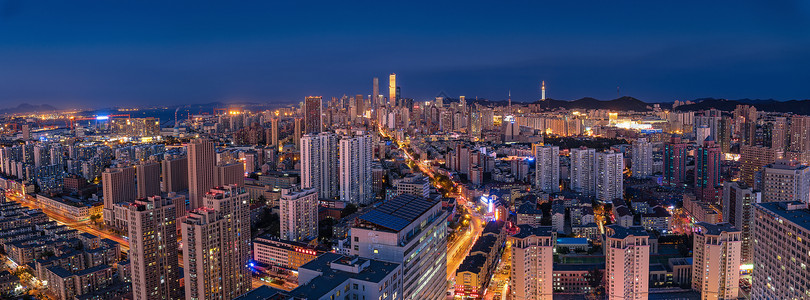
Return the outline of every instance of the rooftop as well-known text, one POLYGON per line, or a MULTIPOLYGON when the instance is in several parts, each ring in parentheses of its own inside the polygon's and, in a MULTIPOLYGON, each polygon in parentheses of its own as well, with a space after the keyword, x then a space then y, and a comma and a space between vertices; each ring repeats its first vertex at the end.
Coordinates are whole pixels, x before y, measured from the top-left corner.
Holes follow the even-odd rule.
POLYGON ((334 263, 345 265, 347 261, 351 261, 354 258, 332 253, 325 253, 299 268, 299 272, 303 269, 315 271, 323 274, 314 278, 308 282, 287 293, 290 297, 297 297, 307 299, 318 299, 333 289, 342 285, 349 279, 354 279, 367 282, 379 283, 400 266, 399 264, 374 260, 359 259, 357 263, 369 263, 366 267, 355 273, 334 269, 330 266, 334 263))
POLYGON ((474 255, 470 255, 465 258, 462 263, 459 267, 456 272, 458 273, 465 272, 469 272, 473 273, 478 274, 484 266, 487 258, 486 255, 480 254, 476 254, 474 255))
POLYGON ((761 203, 755 204, 761 209, 765 210, 770 213, 789 221, 803 228, 804 231, 810 231, 810 211, 805 204, 797 201, 792 201, 788 202, 773 202, 761 203))
POLYGON ((719 235, 723 232, 731 233, 732 232, 742 232, 730 223, 722 223, 714 224, 703 222, 699 222, 694 225, 701 227, 705 230, 704 234, 713 235, 719 235))
POLYGON ((442 201, 434 199, 429 199, 409 194, 405 194, 397 196, 393 199, 386 201, 377 207, 360 216, 359 219, 397 232, 402 230, 414 221, 427 212, 436 205, 440 205, 442 201))
POLYGON ((553 233, 552 232, 552 226, 541 226, 535 227, 528 225, 518 225, 519 232, 513 235, 513 237, 522 239, 531 236, 544 236, 551 237, 553 233))
POLYGON ((620 226, 616 224, 606 226, 610 229, 608 232, 612 232, 612 234, 609 234, 608 237, 618 239, 622 239, 626 238, 630 236, 649 236, 649 234, 645 231, 643 227, 639 226, 634 226, 627 228, 620 226))

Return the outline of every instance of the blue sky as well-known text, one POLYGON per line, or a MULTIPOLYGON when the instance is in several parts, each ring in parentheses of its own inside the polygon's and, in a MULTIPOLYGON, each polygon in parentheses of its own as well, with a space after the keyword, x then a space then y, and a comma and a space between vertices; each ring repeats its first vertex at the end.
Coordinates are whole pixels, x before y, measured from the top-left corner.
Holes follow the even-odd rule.
POLYGON ((336 96, 371 93, 371 81, 376 75, 385 86, 387 74, 397 72, 403 96, 426 100, 442 93, 502 100, 510 89, 514 100, 530 102, 539 98, 539 81, 546 80, 548 97, 558 99, 615 98, 617 85, 623 94, 647 101, 668 101, 710 97, 735 99, 741 98, 810 99, 810 4, 806 1, 375 1, 222 1, 40 1, 0 0, 0 108, 25 103, 101 107, 117 105, 204 103, 214 101, 242 101, 284 103, 300 101, 306 95, 336 96))

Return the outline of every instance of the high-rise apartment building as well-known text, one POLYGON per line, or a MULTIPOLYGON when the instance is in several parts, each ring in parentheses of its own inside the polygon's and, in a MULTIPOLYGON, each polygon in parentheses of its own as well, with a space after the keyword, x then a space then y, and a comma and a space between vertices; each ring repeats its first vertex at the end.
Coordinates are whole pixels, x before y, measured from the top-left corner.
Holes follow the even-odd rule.
POLYGON ((133 299, 178 299, 182 292, 179 283, 180 271, 178 259, 177 227, 175 206, 171 199, 163 198, 159 196, 150 196, 145 199, 140 199, 128 206, 128 218, 129 254, 133 299))
POLYGON ((702 142, 702 146, 697 148, 695 152, 695 176, 694 186, 696 195, 704 202, 717 203, 719 194, 718 186, 720 182, 720 147, 715 144, 711 136, 702 142))
POLYGON ((381 105, 379 101, 379 79, 378 77, 374 77, 373 79, 372 98, 370 99, 372 104, 372 108, 375 108, 381 105))
POLYGON ((304 127, 304 119, 302 118, 296 118, 295 117, 294 122, 293 141, 296 146, 296 147, 300 147, 300 141, 303 135, 304 127))
POLYGON ((560 192, 560 183, 559 176, 560 172, 559 167, 559 147, 557 146, 545 145, 547 146, 536 146, 532 148, 535 150, 535 164, 536 168, 535 181, 535 188, 547 193, 560 192))
POLYGON ((339 193, 339 164, 338 157, 339 153, 338 136, 333 133, 323 132, 318 134, 307 134, 301 138, 300 160, 301 168, 301 182, 304 189, 314 188, 318 190, 319 197, 323 199, 334 199, 338 198, 339 193))
POLYGON ((109 168, 102 172, 103 198, 104 205, 103 212, 103 218, 106 225, 115 226, 115 217, 113 208, 116 203, 129 202, 134 201, 137 196, 135 181, 136 175, 135 169, 131 167, 115 167, 109 168))
POLYGON ((664 169, 663 171, 664 183, 671 186, 681 185, 686 182, 686 174, 687 170, 686 163, 688 155, 687 150, 688 145, 686 143, 682 143, 680 138, 674 136, 669 143, 665 144, 664 149, 664 169))
POLYGON ((768 147, 759 146, 741 145, 740 148, 740 166, 741 180, 748 185, 757 189, 760 187, 760 183, 756 179, 756 173, 761 171, 764 166, 774 162, 782 157, 782 153, 768 147))
POLYGON ((248 267, 251 238, 248 195, 245 190, 234 185, 213 188, 203 195, 202 206, 190 212, 181 223, 182 229, 185 295, 187 299, 233 299, 251 290, 251 274, 248 267))
POLYGON ((739 295, 739 287, 741 256, 742 238, 742 232, 728 223, 713 224, 702 222, 695 223, 698 231, 694 233, 693 250, 692 281, 692 289, 701 292, 701 299, 737 299, 739 295))
POLYGON ((215 167, 216 161, 215 146, 214 142, 208 139, 195 139, 188 143, 187 147, 189 190, 189 194, 190 208, 193 210, 203 206, 203 197, 205 193, 216 185, 216 180, 215 167))
POLYGON ((797 164, 792 162, 780 160, 772 164, 765 165, 762 171, 762 180, 761 189, 763 202, 800 201, 806 203, 810 202, 810 167, 797 164))
POLYGON ((275 146, 275 147, 279 146, 279 134, 280 130, 279 125, 280 120, 276 117, 272 118, 271 119, 271 125, 269 139, 266 143, 270 146, 275 146))
POLYGON ((304 133, 318 133, 323 131, 322 116, 322 97, 318 96, 309 96, 305 98, 304 107, 304 133))
POLYGON ((446 222, 447 214, 442 208, 441 201, 406 194, 387 201, 360 216, 351 231, 351 255, 403 264, 403 289, 402 299, 408 300, 427 299, 444 299, 447 282, 447 249, 446 222))
POLYGON ((741 249, 741 263, 746 264, 753 264, 753 244, 754 212, 754 205, 760 202, 761 193, 752 189, 741 182, 736 182, 728 181, 723 183, 724 186, 722 211, 723 221, 729 223, 741 231, 742 244, 741 249))
POLYGON ((157 195, 160 195, 161 191, 160 177, 161 173, 161 164, 155 161, 146 161, 135 165, 137 185, 137 198, 144 198, 157 195))
POLYGON ((649 235, 642 226, 634 226, 627 228, 615 224, 606 226, 605 241, 603 245, 606 256, 606 288, 609 299, 647 299, 649 294, 649 256, 650 252, 649 235))
POLYGON ((297 186, 282 189, 279 201, 280 217, 280 235, 282 239, 293 241, 307 241, 317 238, 318 234, 318 206, 319 202, 317 189, 302 189, 297 186))
POLYGON ((596 153, 596 198, 605 202, 610 202, 614 199, 619 199, 623 198, 623 182, 624 160, 622 152, 607 151, 596 153))
POLYGON ((511 300, 551 300, 553 296, 553 267, 554 261, 553 257, 556 244, 556 234, 551 227, 545 226, 536 227, 528 225, 519 225, 517 233, 509 237, 511 244, 511 264, 510 285, 511 300))
POLYGON ((640 138, 633 143, 632 149, 631 168, 633 177, 642 178, 652 175, 653 156, 652 151, 652 144, 648 142, 646 138, 640 138))
POLYGON ((339 172, 340 182, 340 200, 347 203, 351 203, 361 205, 367 205, 372 203, 375 195, 372 190, 372 181, 371 164, 373 157, 372 136, 362 132, 357 132, 353 135, 347 135, 342 137, 339 143, 339 162, 340 168, 339 172))
POLYGON ((788 150, 795 152, 810 152, 810 116, 796 115, 790 118, 789 137, 789 141, 788 150))
POLYGON ((596 149, 582 147, 577 149, 570 149, 570 167, 571 189, 587 196, 591 196, 596 195, 596 149))
POLYGON ((215 186, 224 186, 232 184, 235 184, 240 187, 244 187, 245 169, 245 164, 242 162, 234 162, 230 163, 219 164, 214 168, 216 175, 215 182, 215 186))
POLYGON ((164 192, 179 192, 188 189, 189 180, 188 175, 188 159, 184 156, 168 156, 161 162, 162 166, 161 170, 163 179, 162 190, 164 192))
POLYGON ((810 290, 810 271, 807 270, 810 265, 810 222, 810 211, 805 203, 794 201, 790 202, 772 202, 755 204, 754 253, 753 279, 751 291, 751 299, 806 299, 810 290))

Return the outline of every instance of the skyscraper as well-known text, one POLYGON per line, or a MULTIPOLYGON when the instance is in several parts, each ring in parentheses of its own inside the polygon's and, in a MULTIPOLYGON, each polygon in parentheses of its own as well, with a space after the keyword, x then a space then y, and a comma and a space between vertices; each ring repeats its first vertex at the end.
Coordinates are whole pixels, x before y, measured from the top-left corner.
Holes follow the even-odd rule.
POLYGON ((447 213, 442 209, 441 201, 405 194, 385 202, 361 215, 351 229, 352 247, 350 254, 366 258, 403 264, 403 292, 402 299, 410 300, 433 299, 441 299, 445 297, 447 273, 447 250, 446 223, 447 213))
POLYGON ((160 177, 161 173, 161 166, 158 162, 152 161, 146 161, 140 163, 135 166, 137 183, 137 198, 144 198, 157 195, 160 195, 161 191, 160 177))
POLYGON ((137 194, 135 183, 135 169, 131 167, 115 167, 113 168, 107 168, 102 174, 103 195, 104 201, 103 218, 106 225, 111 226, 115 226, 115 218, 113 206, 117 203, 135 201, 137 194))
POLYGON ((753 263, 753 237, 752 239, 754 224, 754 205, 760 202, 761 193, 752 189, 741 182, 728 181, 723 183, 724 189, 722 211, 723 221, 729 223, 740 230, 742 239, 741 254, 741 261, 744 265, 753 263))
POLYGON ((251 239, 248 196, 244 189, 231 184, 230 186, 213 188, 203 195, 203 206, 190 212, 181 223, 182 229, 185 293, 187 299, 233 299, 251 290, 251 274, 248 268, 250 257, 250 245, 251 239))
POLYGON ((577 149, 570 149, 570 166, 571 188, 573 190, 587 196, 592 196, 596 195, 596 149, 582 147, 577 149))
POLYGON ((322 116, 322 96, 309 96, 305 98, 304 107, 304 127, 303 129, 305 133, 318 133, 323 131, 322 116))
POLYGON ((623 198, 623 179, 624 161, 622 153, 610 150, 596 153, 596 198, 605 202, 610 202, 614 199, 623 198))
POLYGON ((189 142, 187 146, 188 160, 189 195, 190 207, 192 210, 203 206, 203 195, 210 189, 216 185, 216 180, 215 167, 216 161, 215 146, 213 141, 206 139, 196 139, 189 142))
POLYGON ((553 289, 554 279, 553 274, 554 254, 556 243, 556 233, 548 226, 535 227, 528 225, 519 225, 517 233, 509 237, 511 244, 511 261, 510 286, 511 299, 518 300, 549 300, 553 298, 553 289))
POLYGON ((789 150, 795 152, 806 152, 810 151, 810 116, 795 115, 790 118, 789 139, 789 150))
POLYGON ((790 202, 774 202, 755 204, 754 247, 754 261, 751 294, 751 299, 807 299, 807 293, 810 289, 810 273, 807 269, 810 265, 810 245, 807 240, 810 236, 810 212, 806 203, 794 201, 790 202))
POLYGON ((340 200, 344 202, 360 205, 366 205, 371 204, 374 198, 374 194, 372 190, 371 162, 373 157, 372 140, 371 136, 362 132, 357 132, 353 135, 346 135, 341 138, 339 148, 340 156, 340 169, 339 173, 340 179, 340 200))
POLYGON ((292 186, 281 190, 281 198, 279 199, 280 219, 280 235, 282 239, 293 241, 307 241, 318 237, 318 192, 314 189, 302 189, 297 186, 292 186))
POLYGON ((396 74, 392 73, 389 77, 389 106, 392 108, 397 106, 397 91, 396 78, 396 74))
POLYGON ((545 145, 547 146, 535 146, 535 162, 536 166, 535 183, 535 188, 547 193, 560 192, 559 169, 559 146, 545 145))
POLYGON ((167 155, 162 162, 162 167, 161 169, 163 181, 162 190, 164 192, 179 192, 188 189, 189 180, 188 175, 188 159, 184 156, 173 156, 167 155))
POLYGON ((806 203, 810 202, 810 167, 805 166, 790 162, 781 160, 771 164, 765 165, 762 171, 762 202, 800 201, 806 203))
POLYGON ((372 102, 372 108, 375 108, 382 104, 380 103, 379 102, 379 80, 377 77, 373 77, 373 86, 371 104, 372 102))
POLYGON ((333 133, 323 132, 318 134, 307 134, 301 138, 300 160, 301 168, 301 182, 304 189, 315 188, 322 199, 334 199, 338 198, 339 193, 339 169, 338 154, 339 156, 338 136, 333 133))
POLYGON ((270 138, 267 144, 271 146, 275 146, 275 147, 279 146, 279 118, 275 117, 271 119, 270 138))
POLYGON ((701 299, 737 299, 739 292, 739 283, 742 239, 740 230, 728 223, 713 224, 702 222, 695 223, 698 231, 694 233, 693 250, 692 281, 692 289, 701 292, 701 299))
POLYGON ((133 299, 178 299, 181 293, 179 277, 177 230, 175 206, 170 199, 166 199, 159 196, 149 196, 148 198, 136 200, 133 204, 127 206, 129 215, 128 219, 129 251, 133 299))
POLYGON ((663 174, 665 184, 673 186, 685 183, 687 170, 686 166, 687 154, 687 144, 681 142, 680 137, 672 137, 671 141, 664 146, 664 167, 663 174))
POLYGON ((302 118, 294 118, 294 123, 293 140, 296 147, 300 147, 300 142, 302 135, 303 137, 304 125, 304 119, 302 118))
POLYGON ((720 148, 716 145, 711 137, 704 140, 702 146, 697 149, 695 153, 695 192, 700 199, 705 202, 717 203, 719 199, 719 190, 717 187, 720 182, 720 148))
POLYGON ((649 267, 650 261, 649 256, 650 252, 649 235, 643 227, 637 226, 626 228, 615 224, 606 226, 605 239, 606 269, 605 277, 606 281, 606 288, 609 299, 647 299, 649 292, 649 267))
POLYGON ((647 141, 646 138, 640 138, 633 143, 632 161, 631 159, 632 167, 632 173, 634 177, 641 178, 652 175, 652 167, 653 161, 652 148, 652 144, 647 141))

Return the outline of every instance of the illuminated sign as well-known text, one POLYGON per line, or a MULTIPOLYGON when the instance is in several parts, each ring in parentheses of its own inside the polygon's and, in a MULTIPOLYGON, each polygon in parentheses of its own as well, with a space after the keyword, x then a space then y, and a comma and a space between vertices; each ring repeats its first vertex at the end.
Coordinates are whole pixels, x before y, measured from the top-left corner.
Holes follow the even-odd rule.
POLYGON ((109 118, 109 116, 98 116, 97 115, 96 120, 108 120, 109 118))

